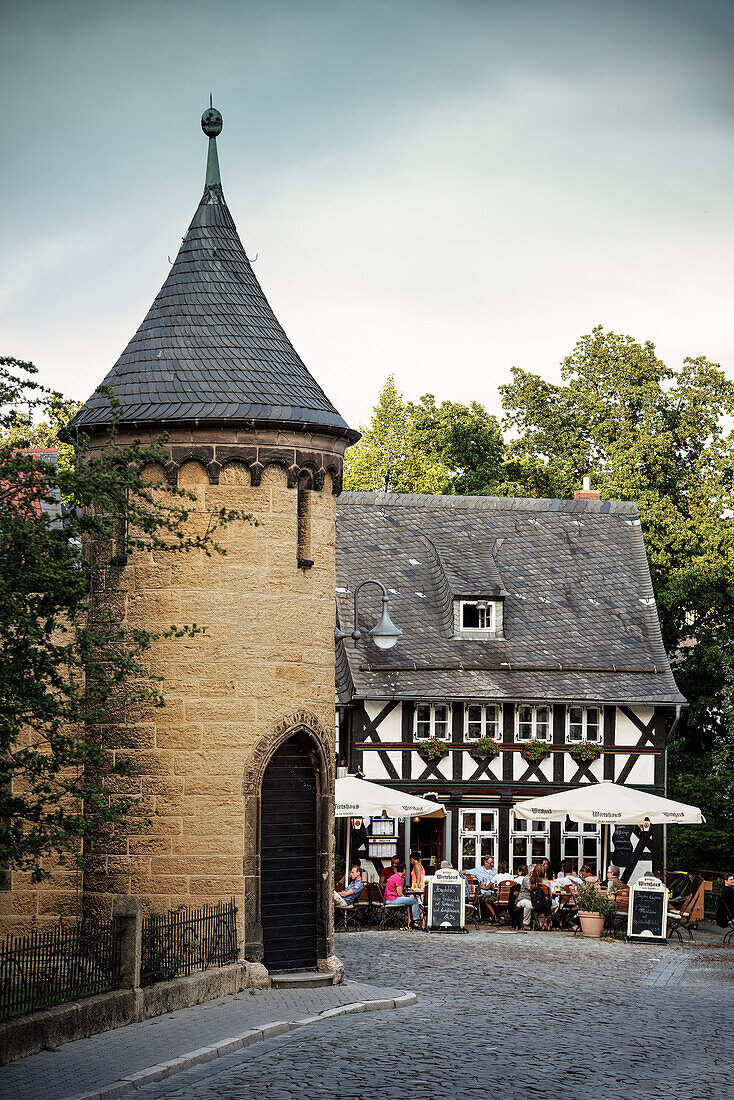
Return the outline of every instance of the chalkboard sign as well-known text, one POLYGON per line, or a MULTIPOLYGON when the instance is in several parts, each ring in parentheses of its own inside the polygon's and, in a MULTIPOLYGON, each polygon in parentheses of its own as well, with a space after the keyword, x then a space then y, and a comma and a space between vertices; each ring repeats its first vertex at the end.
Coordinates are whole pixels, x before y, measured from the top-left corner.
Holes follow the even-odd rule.
POLYGON ((625 825, 619 826, 615 826, 612 838, 612 849, 610 862, 622 868, 626 868, 631 858, 633 850, 632 840, 633 826, 625 825))
POLYGON ((632 888, 629 901, 627 938, 634 940, 651 940, 665 941, 667 929, 667 890, 663 883, 652 876, 644 876, 632 888))
POLYGON ((465 880, 454 870, 443 869, 438 871, 429 881, 428 908, 428 930, 435 932, 439 931, 450 932, 465 932, 465 880))

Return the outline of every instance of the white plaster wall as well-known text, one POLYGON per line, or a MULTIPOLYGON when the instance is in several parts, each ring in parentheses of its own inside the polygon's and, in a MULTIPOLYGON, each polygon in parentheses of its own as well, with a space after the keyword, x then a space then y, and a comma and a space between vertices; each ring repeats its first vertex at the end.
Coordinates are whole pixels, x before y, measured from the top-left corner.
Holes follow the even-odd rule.
MULTIPOLYGON (((389 785, 394 782, 378 752, 371 750, 365 750, 363 756, 363 770, 367 780, 371 780, 389 785)), ((402 764, 400 750, 393 750, 386 754, 400 777, 402 764)))
MULTIPOLYGON (((578 767, 578 762, 568 753, 564 753, 564 782, 571 783, 578 767)), ((592 776, 599 781, 603 781, 603 755, 593 762, 589 770, 592 776)), ((582 777, 578 785, 589 782, 588 778, 582 777)))
MULTIPOLYGON (((379 739, 383 742, 400 742, 402 738, 402 704, 398 703, 394 710, 385 717, 378 728, 379 739)), ((386 704, 386 701, 366 701, 365 708, 370 721, 375 719, 386 704)))
MULTIPOLYGON (((486 774, 483 774, 478 781, 483 782, 493 779, 498 781, 502 781, 502 765, 503 753, 492 760, 486 774)), ((462 752, 462 780, 467 780, 473 775, 479 763, 472 758, 468 752, 462 752)))
MULTIPOLYGON (((616 747, 634 746, 640 737, 640 731, 618 707, 616 713, 616 724, 615 743, 616 747)), ((630 708, 645 726, 652 718, 655 710, 651 707, 630 708)))
MULTIPOLYGON (((520 751, 516 751, 512 753, 513 761, 513 780, 518 781, 523 775, 529 766, 522 756, 520 751)), ((552 782, 553 776, 553 757, 552 753, 550 757, 540 762, 540 770, 546 781, 552 782)), ((540 782, 535 773, 529 778, 528 782, 540 782)))
MULTIPOLYGON (((626 785, 654 785, 654 769, 655 757, 646 753, 637 757, 625 782, 626 785)), ((618 778, 628 759, 624 754, 614 755, 615 768, 615 780, 618 778)))

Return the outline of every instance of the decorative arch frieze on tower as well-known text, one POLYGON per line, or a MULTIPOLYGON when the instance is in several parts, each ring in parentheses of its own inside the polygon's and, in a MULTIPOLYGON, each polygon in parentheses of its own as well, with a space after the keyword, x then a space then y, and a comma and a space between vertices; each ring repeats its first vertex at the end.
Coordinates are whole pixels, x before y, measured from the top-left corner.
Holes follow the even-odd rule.
POLYGON ((260 832, 262 782, 268 764, 280 747, 294 737, 299 738, 309 753, 317 780, 317 844, 316 853, 317 875, 317 949, 319 964, 324 964, 330 955, 333 937, 332 864, 332 845, 334 806, 333 736, 314 713, 302 708, 278 722, 264 732, 244 768, 242 787, 244 806, 244 846, 243 867, 244 889, 244 958, 251 962, 263 962, 263 932, 261 918, 261 857, 260 832))

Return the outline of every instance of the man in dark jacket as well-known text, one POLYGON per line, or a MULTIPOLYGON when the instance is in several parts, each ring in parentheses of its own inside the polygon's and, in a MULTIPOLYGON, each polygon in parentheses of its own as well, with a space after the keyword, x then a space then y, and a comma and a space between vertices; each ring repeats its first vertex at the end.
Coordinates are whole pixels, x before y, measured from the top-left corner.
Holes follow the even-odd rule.
POLYGON ((725 876, 721 893, 717 902, 716 913, 717 924, 721 927, 727 927, 731 921, 734 921, 734 873, 730 873, 725 876))

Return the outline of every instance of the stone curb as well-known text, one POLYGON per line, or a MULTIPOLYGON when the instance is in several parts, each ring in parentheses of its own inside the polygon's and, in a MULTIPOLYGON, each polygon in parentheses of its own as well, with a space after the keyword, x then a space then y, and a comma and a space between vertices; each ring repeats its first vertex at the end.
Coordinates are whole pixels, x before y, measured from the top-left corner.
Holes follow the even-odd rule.
POLYGON ((417 1003, 417 995, 406 991, 397 997, 350 1003, 325 1010, 321 1013, 292 1021, 276 1021, 223 1040, 181 1056, 128 1075, 108 1086, 76 1095, 70 1100, 113 1100, 143 1087, 169 1078, 183 1071, 233 1053, 238 1050, 314 1023, 339 1016, 406 1007, 417 1003))

